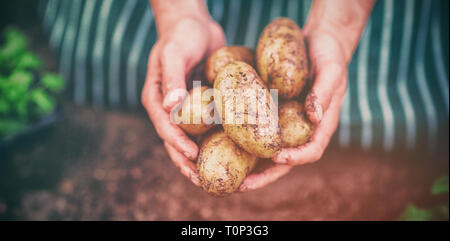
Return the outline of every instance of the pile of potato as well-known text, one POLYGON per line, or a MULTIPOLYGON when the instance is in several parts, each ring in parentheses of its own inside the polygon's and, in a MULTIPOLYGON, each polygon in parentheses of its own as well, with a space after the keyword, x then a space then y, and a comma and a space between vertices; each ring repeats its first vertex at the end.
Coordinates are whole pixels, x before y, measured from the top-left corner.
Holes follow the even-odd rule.
MULTIPOLYGON (((213 123, 179 124, 182 129, 192 136, 202 135, 199 155, 197 165, 202 186, 205 191, 216 196, 224 196, 232 193, 237 190, 244 179, 251 171, 259 158, 271 158, 277 155, 283 147, 296 147, 309 141, 313 131, 313 126, 305 116, 299 96, 306 84, 308 73, 308 63, 303 35, 296 23, 287 18, 278 18, 267 25, 259 39, 255 53, 252 49, 240 46, 228 46, 218 49, 209 56, 206 63, 206 76, 214 91, 214 107, 222 121, 222 128, 215 128, 209 131, 214 125, 213 123), (252 100, 245 96, 246 90, 257 90, 264 90, 263 97, 252 100), (244 101, 244 109, 232 108, 225 111, 225 104, 233 101, 244 101), (281 100, 277 108, 277 104, 270 94, 268 89, 277 89, 281 100), (240 117, 244 122, 230 123, 225 121, 230 112, 233 118, 240 117), (254 108, 261 105, 267 107, 265 113, 259 113, 255 116, 254 108), (242 95, 224 95, 229 90, 241 91, 242 95), (265 121, 248 122, 255 119, 266 117, 265 121), (249 105, 250 101, 257 101, 256 105, 249 105)), ((200 93, 209 90, 208 86, 194 87, 182 106, 191 110, 190 115, 183 118, 190 118, 191 123, 194 118, 200 118, 192 113, 211 112, 212 98, 203 98, 196 102, 194 98, 201 98, 201 95, 193 96, 194 89, 201 88, 200 93)), ((179 113, 179 119, 183 116, 179 113)))

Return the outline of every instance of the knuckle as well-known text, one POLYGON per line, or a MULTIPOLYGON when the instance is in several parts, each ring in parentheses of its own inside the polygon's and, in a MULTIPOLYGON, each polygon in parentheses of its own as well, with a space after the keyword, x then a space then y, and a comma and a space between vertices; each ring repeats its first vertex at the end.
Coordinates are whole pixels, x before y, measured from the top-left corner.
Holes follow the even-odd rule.
POLYGON ((239 189, 240 192, 247 192, 248 191, 248 187, 246 186, 241 186, 239 189))
POLYGON ((292 166, 299 165, 301 161, 299 158, 295 158, 291 156, 293 155, 289 155, 289 156, 286 161, 287 164, 292 166))

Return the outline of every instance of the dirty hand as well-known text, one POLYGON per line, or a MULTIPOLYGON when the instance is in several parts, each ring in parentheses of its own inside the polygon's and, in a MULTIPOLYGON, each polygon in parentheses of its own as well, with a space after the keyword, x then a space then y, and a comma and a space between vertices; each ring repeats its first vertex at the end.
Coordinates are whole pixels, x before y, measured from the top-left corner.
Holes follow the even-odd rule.
POLYGON ((224 32, 219 25, 212 20, 206 8, 204 1, 169 1, 151 1, 158 29, 158 39, 151 51, 148 63, 147 75, 142 94, 142 103, 146 109, 158 134, 163 140, 170 157, 183 174, 187 176, 194 184, 199 185, 198 176, 195 164, 190 160, 196 160, 198 153, 198 147, 179 127, 170 120, 170 111, 181 101, 183 96, 178 93, 186 91, 186 78, 196 65, 204 59, 209 53, 225 44, 224 32))
POLYGON ((352 54, 357 44, 373 5, 373 1, 336 0, 316 0, 313 4, 310 14, 303 30, 308 47, 308 52, 310 61, 311 83, 312 87, 305 100, 305 110, 308 117, 315 126, 314 132, 309 142, 296 148, 284 148, 273 160, 272 166, 259 173, 248 176, 240 187, 241 191, 253 190, 264 186, 274 181, 289 172, 292 166, 315 162, 320 159, 338 125, 340 109, 345 94, 347 83, 347 66, 351 59, 352 54))

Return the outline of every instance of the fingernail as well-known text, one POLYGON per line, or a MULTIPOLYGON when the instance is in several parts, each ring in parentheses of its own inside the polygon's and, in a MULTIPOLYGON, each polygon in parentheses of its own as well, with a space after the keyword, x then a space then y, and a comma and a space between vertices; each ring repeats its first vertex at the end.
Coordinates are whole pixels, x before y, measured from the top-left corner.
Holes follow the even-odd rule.
POLYGON ((187 91, 183 89, 176 89, 171 91, 166 95, 166 96, 163 101, 163 108, 167 109, 165 110, 170 110, 179 103, 183 100, 184 96, 188 95, 187 94, 187 91))
POLYGON ((286 164, 287 162, 287 161, 286 157, 280 155, 277 159, 276 157, 276 162, 280 164, 286 164))
POLYGON ((305 102, 306 102, 305 110, 307 113, 308 117, 311 121, 315 123, 319 123, 322 120, 323 116, 323 110, 321 105, 317 97, 313 91, 312 93, 308 95, 305 102))
POLYGON ((186 152, 183 153, 186 158, 187 156, 187 158, 192 160, 192 157, 190 153, 186 152))
POLYGON ((172 108, 173 107, 181 101, 181 97, 180 97, 177 99, 165 98, 163 102, 163 108, 168 109, 166 110, 171 110, 172 108))
POLYGON ((195 185, 200 186, 201 184, 201 183, 197 174, 195 173, 193 172, 195 171, 191 171, 190 175, 190 179, 195 185))

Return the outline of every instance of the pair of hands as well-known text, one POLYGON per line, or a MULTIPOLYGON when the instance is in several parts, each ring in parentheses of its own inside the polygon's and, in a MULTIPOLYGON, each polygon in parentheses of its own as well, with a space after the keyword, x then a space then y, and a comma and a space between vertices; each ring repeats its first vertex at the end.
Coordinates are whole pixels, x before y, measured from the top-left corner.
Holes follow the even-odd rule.
MULTIPOLYGON (((181 173, 188 177, 195 185, 200 186, 197 168, 193 161, 197 159, 199 150, 197 145, 176 125, 170 121, 170 110, 182 100, 169 98, 168 94, 177 89, 186 89, 186 78, 196 66, 214 50, 225 45, 225 39, 223 31, 219 25, 210 18, 198 18, 190 16, 181 17, 168 28, 160 32, 160 36, 151 51, 148 63, 148 71, 145 84, 142 93, 142 102, 147 111, 173 162, 180 169, 181 173)), ((308 50, 311 68, 311 89, 307 96, 305 103, 305 109, 308 117, 315 125, 315 130, 310 142, 297 148, 285 148, 274 158, 272 163, 261 172, 249 175, 240 186, 240 191, 253 190, 264 186, 276 180, 290 171, 293 166, 314 162, 320 159, 338 125, 339 114, 342 101, 345 93, 347 80, 347 64, 349 60, 347 56, 343 45, 336 36, 329 32, 312 27, 307 24, 303 31, 308 44, 308 50)))

